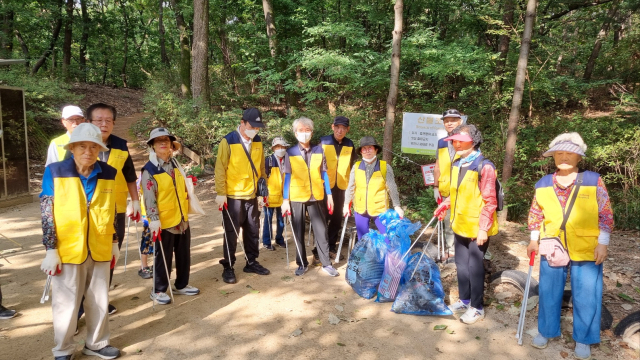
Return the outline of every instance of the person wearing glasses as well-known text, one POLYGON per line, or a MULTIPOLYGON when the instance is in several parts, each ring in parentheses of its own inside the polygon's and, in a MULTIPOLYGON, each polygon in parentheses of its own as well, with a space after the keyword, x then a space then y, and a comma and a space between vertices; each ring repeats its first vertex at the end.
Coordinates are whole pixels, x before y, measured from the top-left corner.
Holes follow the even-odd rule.
POLYGON ((61 122, 66 130, 66 133, 53 139, 48 148, 47 157, 45 165, 46 166, 65 159, 70 156, 70 155, 64 147, 69 141, 71 134, 76 127, 78 125, 85 122, 84 113, 78 106, 72 105, 63 107, 61 118, 61 122))

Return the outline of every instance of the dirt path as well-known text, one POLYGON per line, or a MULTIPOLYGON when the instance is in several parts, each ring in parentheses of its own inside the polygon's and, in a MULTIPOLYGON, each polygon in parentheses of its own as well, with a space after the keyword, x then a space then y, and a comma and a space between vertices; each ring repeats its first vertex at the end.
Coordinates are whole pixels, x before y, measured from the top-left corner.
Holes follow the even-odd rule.
MULTIPOLYGON (((466 326, 453 317, 423 317, 394 314, 390 310, 391 304, 379 304, 359 298, 344 280, 345 262, 339 264, 340 278, 330 278, 314 267, 303 277, 294 277, 295 262, 287 269, 284 249, 260 253, 260 262, 273 272, 265 277, 243 273, 244 260, 238 261, 236 268, 239 282, 231 286, 221 281, 222 234, 221 219, 213 201, 211 177, 203 179, 196 190, 208 216, 192 216, 192 259, 190 284, 201 289, 201 294, 195 297, 175 296, 176 304, 153 307, 148 297, 152 283, 137 276, 139 260, 133 225, 128 243, 128 265, 124 272, 124 247, 114 277, 114 289, 110 291, 110 300, 119 310, 110 317, 111 344, 123 350, 124 358, 141 359, 468 359, 557 359, 572 353, 573 345, 562 340, 553 341, 547 350, 536 350, 529 346, 531 335, 525 335, 525 346, 517 346, 514 337, 518 313, 488 306, 486 319, 472 326, 466 326), (337 325, 328 324, 329 313, 344 319, 337 325), (447 325, 452 334, 432 329, 437 324, 447 325), (298 328, 303 332, 297 336, 290 336, 298 328)), ((42 248, 39 203, 34 203, 12 208, 0 213, 0 232, 12 241, 0 237, 0 250, 18 249, 6 255, 13 264, 1 261, 0 277, 5 305, 20 311, 20 316, 0 322, 0 359, 50 359, 53 340, 50 302, 39 304, 46 278, 39 269, 44 253, 42 248)), ((516 242, 526 240, 526 233, 495 238, 494 256, 501 255, 499 260, 522 267, 526 266, 516 242), (511 256, 501 256, 510 250, 511 256)), ((595 347, 592 354, 599 359, 628 359, 638 356, 636 352, 612 346, 617 340, 608 339, 607 351, 595 347)), ((129 139, 128 125, 143 115, 137 114, 117 121, 116 134, 129 139)), ((144 149, 130 143, 136 165, 139 169, 146 160, 144 149)), ((80 351, 86 333, 84 317, 79 323, 80 333, 75 337, 80 351)), ((536 328, 535 311, 530 311, 525 332, 536 328)), ((87 359, 78 350, 76 359, 87 359)), ((517 228, 509 230, 510 234, 518 234, 517 228)))

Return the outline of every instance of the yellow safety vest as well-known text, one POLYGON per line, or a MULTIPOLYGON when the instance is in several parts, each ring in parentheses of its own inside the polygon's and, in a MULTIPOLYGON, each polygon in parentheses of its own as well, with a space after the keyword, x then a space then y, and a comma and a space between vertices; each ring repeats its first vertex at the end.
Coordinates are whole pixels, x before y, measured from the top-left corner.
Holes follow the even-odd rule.
POLYGON ((116 206, 114 193, 117 170, 103 162, 96 162, 101 169, 97 176, 97 183, 92 199, 87 199, 84 188, 76 169, 74 159, 70 159, 66 161, 54 163, 49 165, 53 178, 54 186, 54 200, 53 213, 57 239, 57 247, 62 263, 73 264, 82 264, 90 254, 95 262, 103 262, 110 261, 112 257, 111 253, 113 237, 115 232, 114 223, 116 206))
MULTIPOLYGON (((479 230, 479 219, 482 209, 485 205, 479 186, 479 171, 478 167, 484 158, 480 156, 471 163, 467 169, 463 178, 458 186, 459 181, 460 168, 459 161, 454 161, 451 173, 450 195, 451 205, 451 228, 455 234, 468 238, 476 238, 479 230)), ((490 228, 487 232, 488 236, 492 236, 498 233, 497 213, 493 212, 493 222, 490 228)), ((485 165, 489 164, 488 160, 485 165)))
POLYGON ((387 163, 381 160, 377 160, 374 170, 369 181, 366 180, 366 166, 365 162, 361 161, 356 162, 355 167, 355 187, 354 208, 357 213, 362 214, 367 214, 370 216, 377 216, 388 210, 388 201, 386 181, 387 163))
POLYGON ((256 135, 251 143, 250 154, 257 173, 255 174, 246 154, 244 146, 240 134, 236 131, 234 131, 225 136, 230 151, 230 155, 226 172, 226 190, 228 196, 250 196, 255 194, 257 190, 257 182, 261 175, 261 166, 264 159, 263 148, 260 137, 256 135))
POLYGON ((278 207, 282 205, 283 201, 283 176, 280 171, 279 164, 279 159, 274 155, 272 155, 268 158, 271 166, 270 174, 267 180, 267 184, 269 193, 267 200, 269 207, 278 207))
POLYGON ((175 179, 170 176, 164 169, 156 167, 153 163, 149 162, 143 167, 143 171, 148 171, 157 183, 157 191, 156 198, 159 215, 159 219, 161 223, 162 229, 166 229, 177 226, 183 221, 188 221, 188 216, 189 206, 185 180, 180 171, 176 168, 174 172, 175 179))
POLYGON ((349 138, 343 138, 342 143, 342 147, 339 156, 336 154, 335 145, 336 143, 333 135, 323 136, 320 140, 325 154, 327 166, 327 171, 330 182, 330 185, 332 189, 337 185, 340 190, 347 190, 351 168, 351 157, 354 150, 354 144, 349 138))
MULTIPOLYGON (((563 220, 564 213, 553 187, 553 175, 545 175, 536 185, 535 195, 537 202, 543 210, 544 218, 544 226, 540 229, 542 238, 560 236, 564 246, 565 236, 570 258, 575 261, 595 261, 594 252, 598 242, 599 230, 599 209, 597 199, 597 185, 600 174, 584 170, 583 181, 566 224, 566 234, 559 231, 563 220)), ((567 202, 571 199, 575 191, 575 184, 567 202)))
POLYGON ((52 142, 56 147, 58 157, 58 161, 63 161, 65 157, 67 150, 63 147, 69 143, 70 139, 68 132, 66 133, 53 139, 52 142))
MULTIPOLYGON (((450 196, 451 173, 452 167, 451 157, 449 151, 448 145, 448 141, 444 141, 444 139, 440 139, 438 142, 438 161, 440 174, 438 180, 438 188, 441 196, 446 197, 450 196)), ((454 156, 454 161, 460 157, 456 153, 454 156)))
POLYGON ((111 134, 109 139, 111 147, 107 161, 107 163, 118 170, 118 173, 116 177, 116 201, 117 213, 126 213, 127 199, 129 193, 126 180, 122 172, 125 162, 129 155, 127 144, 127 141, 111 134))
POLYGON ((290 192, 289 190, 290 201, 303 202, 310 200, 312 193, 316 201, 324 200, 324 182, 322 178, 321 172, 323 160, 323 152, 322 147, 316 146, 311 149, 311 156, 310 165, 308 166, 300 151, 299 146, 295 145, 287 150, 291 167, 290 192))

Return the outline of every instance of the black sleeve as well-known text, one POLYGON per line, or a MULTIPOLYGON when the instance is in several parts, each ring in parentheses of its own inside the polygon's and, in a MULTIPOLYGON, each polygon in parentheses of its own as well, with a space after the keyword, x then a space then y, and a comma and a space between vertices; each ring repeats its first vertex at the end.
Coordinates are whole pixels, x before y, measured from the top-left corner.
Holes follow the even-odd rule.
POLYGON ((127 183, 137 182, 137 177, 132 159, 130 154, 128 154, 127 158, 125 161, 122 171, 125 179, 127 183))

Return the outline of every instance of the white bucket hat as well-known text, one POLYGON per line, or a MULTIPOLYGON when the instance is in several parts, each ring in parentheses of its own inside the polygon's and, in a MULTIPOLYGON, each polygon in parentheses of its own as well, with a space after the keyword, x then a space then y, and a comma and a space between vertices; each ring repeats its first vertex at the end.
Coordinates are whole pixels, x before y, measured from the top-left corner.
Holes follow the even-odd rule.
POLYGON ((290 146, 283 137, 275 137, 272 142, 271 148, 275 147, 276 145, 280 145, 285 147, 289 147, 290 146))
POLYGON ((103 144, 102 139, 101 130, 97 126, 90 123, 80 123, 74 130, 70 137, 69 143, 64 146, 64 150, 69 150, 69 145, 73 143, 87 141, 92 142, 97 144, 101 146, 101 151, 106 151, 110 150, 103 144))
POLYGON ((70 105, 63 108, 61 117, 64 119, 67 119, 73 116, 79 116, 84 118, 84 116, 83 112, 78 106, 70 105))

